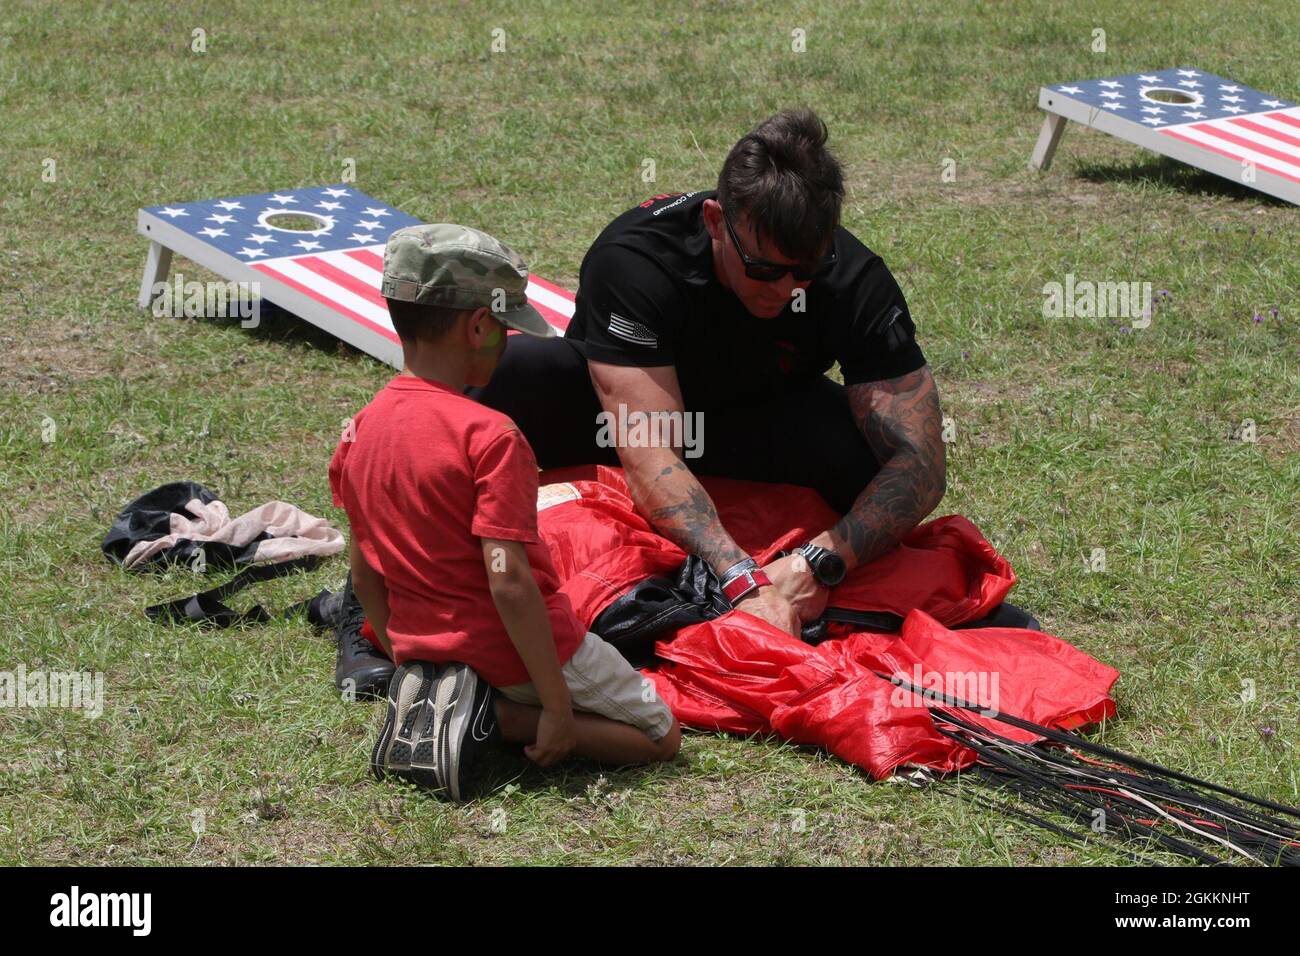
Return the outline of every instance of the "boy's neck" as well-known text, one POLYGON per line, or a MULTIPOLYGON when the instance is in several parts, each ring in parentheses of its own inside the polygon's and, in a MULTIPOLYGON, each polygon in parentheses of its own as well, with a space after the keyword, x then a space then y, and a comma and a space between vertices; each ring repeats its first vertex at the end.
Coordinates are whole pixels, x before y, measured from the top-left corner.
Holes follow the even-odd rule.
POLYGON ((467 370, 460 356, 425 352, 417 355, 404 354, 404 363, 400 375, 411 376, 440 383, 459 392, 463 392, 467 384, 467 370))

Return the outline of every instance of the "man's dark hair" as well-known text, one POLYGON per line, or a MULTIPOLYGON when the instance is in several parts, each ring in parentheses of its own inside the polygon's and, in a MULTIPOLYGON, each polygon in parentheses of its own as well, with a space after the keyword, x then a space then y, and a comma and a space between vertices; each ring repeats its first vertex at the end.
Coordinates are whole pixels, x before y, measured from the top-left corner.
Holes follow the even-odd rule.
POLYGON ((448 333, 464 310, 425 303, 417 303, 386 298, 390 316, 395 330, 402 342, 437 341, 448 333))
POLYGON ((825 124, 812 109, 800 108, 778 112, 738 141, 727 156, 719 176, 717 199, 734 223, 739 215, 747 218, 763 241, 773 241, 787 258, 812 265, 826 254, 827 246, 839 221, 844 192, 842 167, 826 147, 828 132, 825 124))

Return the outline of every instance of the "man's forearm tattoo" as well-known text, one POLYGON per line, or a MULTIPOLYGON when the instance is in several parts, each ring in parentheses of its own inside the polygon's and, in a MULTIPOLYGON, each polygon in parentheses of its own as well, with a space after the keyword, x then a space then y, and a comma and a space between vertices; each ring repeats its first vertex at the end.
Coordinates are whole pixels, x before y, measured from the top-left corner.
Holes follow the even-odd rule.
POLYGON ((679 460, 661 470, 654 480, 650 500, 665 503, 653 508, 649 514, 649 519, 656 529, 688 553, 701 555, 719 572, 744 558, 745 554, 732 540, 723 527, 713 503, 707 492, 685 464, 679 460))
POLYGON ((860 563, 868 561, 892 547, 935 508, 945 492, 945 450, 941 435, 941 416, 937 390, 929 370, 924 368, 896 379, 849 386, 848 393, 852 414, 871 450, 883 467, 859 495, 851 510, 830 530, 833 537, 850 549, 860 563))

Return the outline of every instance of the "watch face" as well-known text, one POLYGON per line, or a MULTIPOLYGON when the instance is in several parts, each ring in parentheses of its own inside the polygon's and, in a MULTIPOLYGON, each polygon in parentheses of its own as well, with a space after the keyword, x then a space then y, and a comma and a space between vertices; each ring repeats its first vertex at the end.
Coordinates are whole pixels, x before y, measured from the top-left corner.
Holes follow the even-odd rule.
POLYGON ((821 557, 817 564, 816 571, 818 576, 825 585, 832 586, 839 584, 846 575, 846 565, 842 558, 833 552, 828 552, 821 557))

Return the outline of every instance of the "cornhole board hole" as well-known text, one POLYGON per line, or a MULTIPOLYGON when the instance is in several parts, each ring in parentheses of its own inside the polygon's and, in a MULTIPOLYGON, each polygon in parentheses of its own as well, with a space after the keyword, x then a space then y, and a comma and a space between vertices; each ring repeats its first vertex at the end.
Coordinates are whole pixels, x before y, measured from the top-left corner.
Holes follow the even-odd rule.
POLYGON ((1292 203, 1300 204, 1300 106, 1207 72, 1183 68, 1146 73, 1122 75, 1100 80, 1084 80, 1040 89, 1039 106, 1046 114, 1029 166, 1046 171, 1069 119, 1292 203))
MULTIPOLYGON (((157 284, 167 279, 173 254, 178 254, 230 281, 254 283, 262 298, 296 315, 366 353, 399 368, 403 359, 399 342, 380 291, 383 255, 389 233, 421 221, 348 185, 344 184, 150 207, 138 210, 138 232, 150 241, 138 301, 140 308, 150 308, 157 284)), ((574 294, 538 277, 530 275, 527 298, 560 334, 566 329, 574 309, 574 294)))

